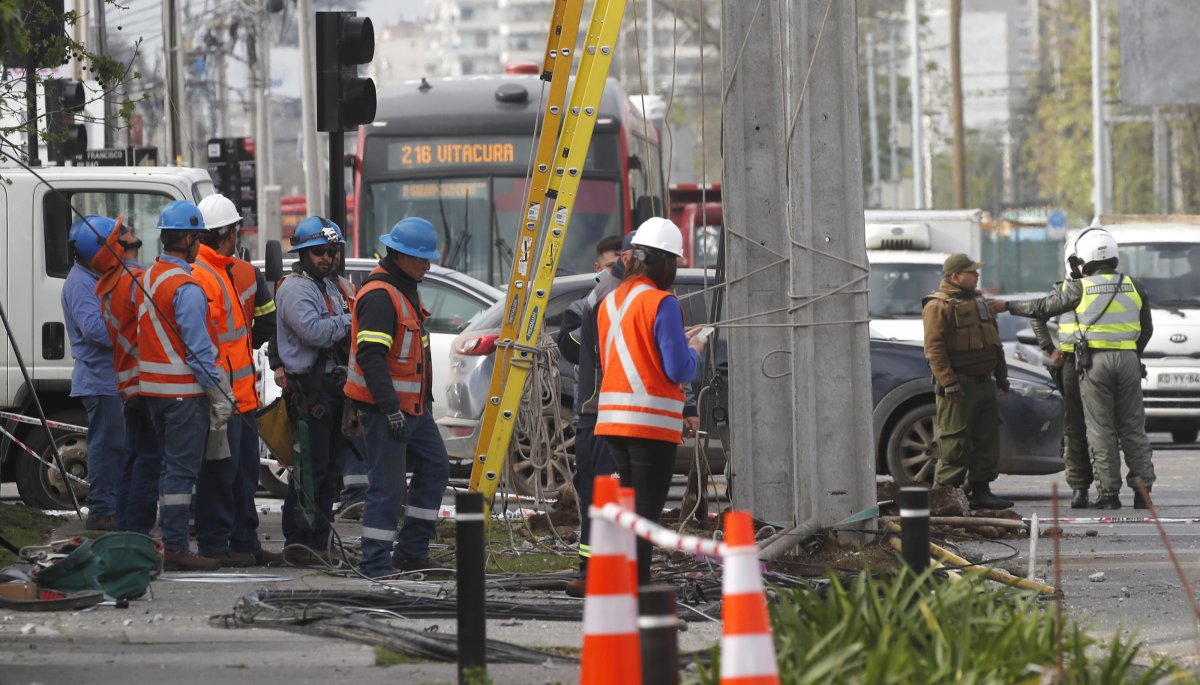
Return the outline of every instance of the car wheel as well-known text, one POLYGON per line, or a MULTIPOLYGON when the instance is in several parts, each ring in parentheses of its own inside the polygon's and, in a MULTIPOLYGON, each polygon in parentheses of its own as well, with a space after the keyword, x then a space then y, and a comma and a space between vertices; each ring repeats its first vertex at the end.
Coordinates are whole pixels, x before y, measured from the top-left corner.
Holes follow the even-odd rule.
POLYGON ((260 440, 260 473, 259 480, 260 486, 272 496, 281 498, 285 496, 288 482, 288 468, 276 461, 274 456, 264 442, 260 440))
POLYGON ((1171 430, 1172 441, 1177 444, 1184 444, 1195 443, 1200 432, 1197 428, 1191 427, 1171 430))
POLYGON ((934 404, 926 404, 910 409, 895 422, 887 440, 887 458, 889 470, 895 481, 903 485, 920 482, 931 483, 937 467, 936 432, 936 409, 934 404))
MULTIPOLYGON (((73 510, 74 506, 68 486, 72 489, 80 505, 84 504, 88 491, 87 483, 64 478, 57 468, 50 468, 21 451, 17 460, 16 479, 20 496, 27 505, 45 510, 73 510)), ((67 473, 86 482, 88 473, 86 435, 81 433, 52 430, 52 434, 67 473)), ((49 463, 54 463, 54 457, 44 430, 40 427, 34 427, 26 441, 27 446, 49 463)), ((87 426, 87 414, 81 408, 56 412, 48 416, 49 420, 75 425, 87 426)))
POLYGON ((507 460, 506 473, 508 482, 515 492, 521 495, 555 500, 569 490, 574 489, 571 463, 575 436, 571 420, 571 409, 563 407, 548 407, 543 411, 542 422, 538 435, 531 437, 527 431, 520 431, 514 434, 513 445, 507 460), (539 450, 533 450, 533 439, 539 443, 539 450))

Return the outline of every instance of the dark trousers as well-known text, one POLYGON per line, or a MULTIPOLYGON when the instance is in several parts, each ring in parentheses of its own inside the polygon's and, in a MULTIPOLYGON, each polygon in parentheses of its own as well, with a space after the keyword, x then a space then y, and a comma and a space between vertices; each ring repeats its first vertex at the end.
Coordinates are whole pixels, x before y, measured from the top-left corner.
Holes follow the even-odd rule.
POLYGON ((254 554, 260 547, 257 537, 258 520, 253 501, 254 490, 246 488, 247 473, 256 485, 258 468, 258 437, 256 420, 252 413, 234 415, 226 428, 231 457, 224 459, 203 461, 197 486, 196 527, 198 549, 202 556, 216 557, 230 551, 254 554))
POLYGON ((573 480, 579 500, 581 516, 580 552, 581 562, 581 575, 586 574, 586 564, 590 554, 590 525, 589 508, 592 502, 595 476, 617 473, 617 468, 605 438, 594 434, 595 423, 582 422, 576 427, 575 448, 576 468, 573 480))
POLYGON ((88 518, 116 517, 118 503, 118 480, 121 474, 121 466, 125 458, 125 432, 122 400, 117 396, 96 395, 80 397, 88 415, 88 430, 86 436, 89 490, 87 498, 88 518))
MULTIPOLYGON (((619 473, 622 486, 635 488, 635 510, 638 515, 657 523, 668 497, 674 469, 677 444, 670 442, 638 438, 607 436, 606 440, 619 473)), ((638 586, 649 584, 653 545, 638 537, 637 548, 638 586)))
POLYGON ((341 422, 343 398, 323 391, 315 404, 324 410, 321 418, 306 418, 308 434, 307 452, 312 474, 313 493, 305 493, 305 498, 313 500, 315 507, 315 520, 311 528, 301 525, 299 518, 298 480, 294 471, 289 481, 284 502, 282 516, 283 534, 287 545, 304 545, 318 551, 327 550, 330 539, 333 502, 337 495, 341 477, 340 458, 344 439, 341 429, 341 422))
POLYGON ((150 416, 156 435, 163 447, 163 465, 160 487, 161 492, 160 515, 164 548, 169 551, 189 552, 188 535, 189 512, 203 457, 208 432, 210 403, 206 396, 182 398, 169 398, 153 397, 147 398, 150 416))
POLYGON ((119 529, 149 535, 157 519, 163 461, 162 445, 155 433, 148 409, 148 398, 136 396, 129 399, 124 408, 126 447, 117 494, 117 517, 119 529))

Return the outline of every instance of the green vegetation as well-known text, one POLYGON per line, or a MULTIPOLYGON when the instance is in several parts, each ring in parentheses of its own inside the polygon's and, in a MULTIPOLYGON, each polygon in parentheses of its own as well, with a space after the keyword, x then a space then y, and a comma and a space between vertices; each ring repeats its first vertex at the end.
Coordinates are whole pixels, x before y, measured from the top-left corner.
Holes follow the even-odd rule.
MULTIPOLYGON (((1084 627, 1064 620, 1060 639, 1052 604, 1039 602, 1035 593, 1002 590, 973 574, 956 583, 926 577, 916 582, 910 574, 876 578, 865 574, 846 581, 833 578, 822 593, 803 589, 776 591, 778 601, 770 608, 781 679, 787 685, 838 683, 885 684, 1030 684, 1058 682, 1102 685, 1200 682, 1171 661, 1143 652, 1142 643, 1117 636, 1106 642, 1089 635, 1084 627), (1059 643, 1062 651, 1063 679, 1055 677, 1059 643)), ((718 683, 719 655, 715 649, 712 668, 701 667, 698 683, 718 683)))
MULTIPOLYGON (((0 535, 18 548, 46 543, 50 538, 51 533, 55 526, 62 524, 63 518, 49 516, 40 510, 21 504, 0 504, 0 535)), ((6 549, 0 548, 0 568, 17 562, 17 557, 6 549)))
POLYGON ((427 661, 401 652, 395 651, 383 646, 375 646, 375 665, 381 667, 388 667, 398 665, 418 663, 422 663, 427 661))

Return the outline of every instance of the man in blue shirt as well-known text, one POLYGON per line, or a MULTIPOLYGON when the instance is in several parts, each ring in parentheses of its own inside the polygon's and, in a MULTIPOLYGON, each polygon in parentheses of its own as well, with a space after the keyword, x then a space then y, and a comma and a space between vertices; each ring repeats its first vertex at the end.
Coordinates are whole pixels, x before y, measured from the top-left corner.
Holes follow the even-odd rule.
POLYGON ((125 440, 123 406, 118 394, 111 339, 104 321, 99 298, 94 292, 100 276, 88 265, 98 255, 116 224, 112 218, 90 215, 76 220, 70 228, 68 239, 75 261, 64 283, 61 298, 66 330, 74 362, 70 396, 80 398, 88 414, 87 450, 89 490, 87 500, 89 510, 85 525, 88 530, 117 531, 117 492, 125 440))

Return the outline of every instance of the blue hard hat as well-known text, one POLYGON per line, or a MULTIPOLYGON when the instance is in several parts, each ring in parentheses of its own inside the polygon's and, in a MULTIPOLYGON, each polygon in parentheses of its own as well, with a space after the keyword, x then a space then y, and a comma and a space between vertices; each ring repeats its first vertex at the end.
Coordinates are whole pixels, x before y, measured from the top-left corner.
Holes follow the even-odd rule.
POLYGON ((403 254, 423 259, 436 260, 441 258, 438 250, 436 233, 433 225, 427 220, 417 217, 409 217, 398 222, 389 233, 380 237, 380 242, 386 247, 403 254))
POLYGON ((295 253, 307 248, 328 244, 343 244, 344 240, 341 230, 334 222, 322 217, 313 216, 305 219, 298 224, 290 240, 292 246, 288 253, 295 253))
POLYGON ((116 221, 108 217, 93 215, 87 215, 74 221, 69 230, 68 241, 73 245, 76 252, 85 263, 89 262, 103 249, 103 245, 116 226, 116 221))
POLYGON ((199 231, 206 230, 203 219, 203 214, 195 203, 184 200, 176 200, 167 204, 161 212, 157 226, 159 231, 174 230, 199 231))

